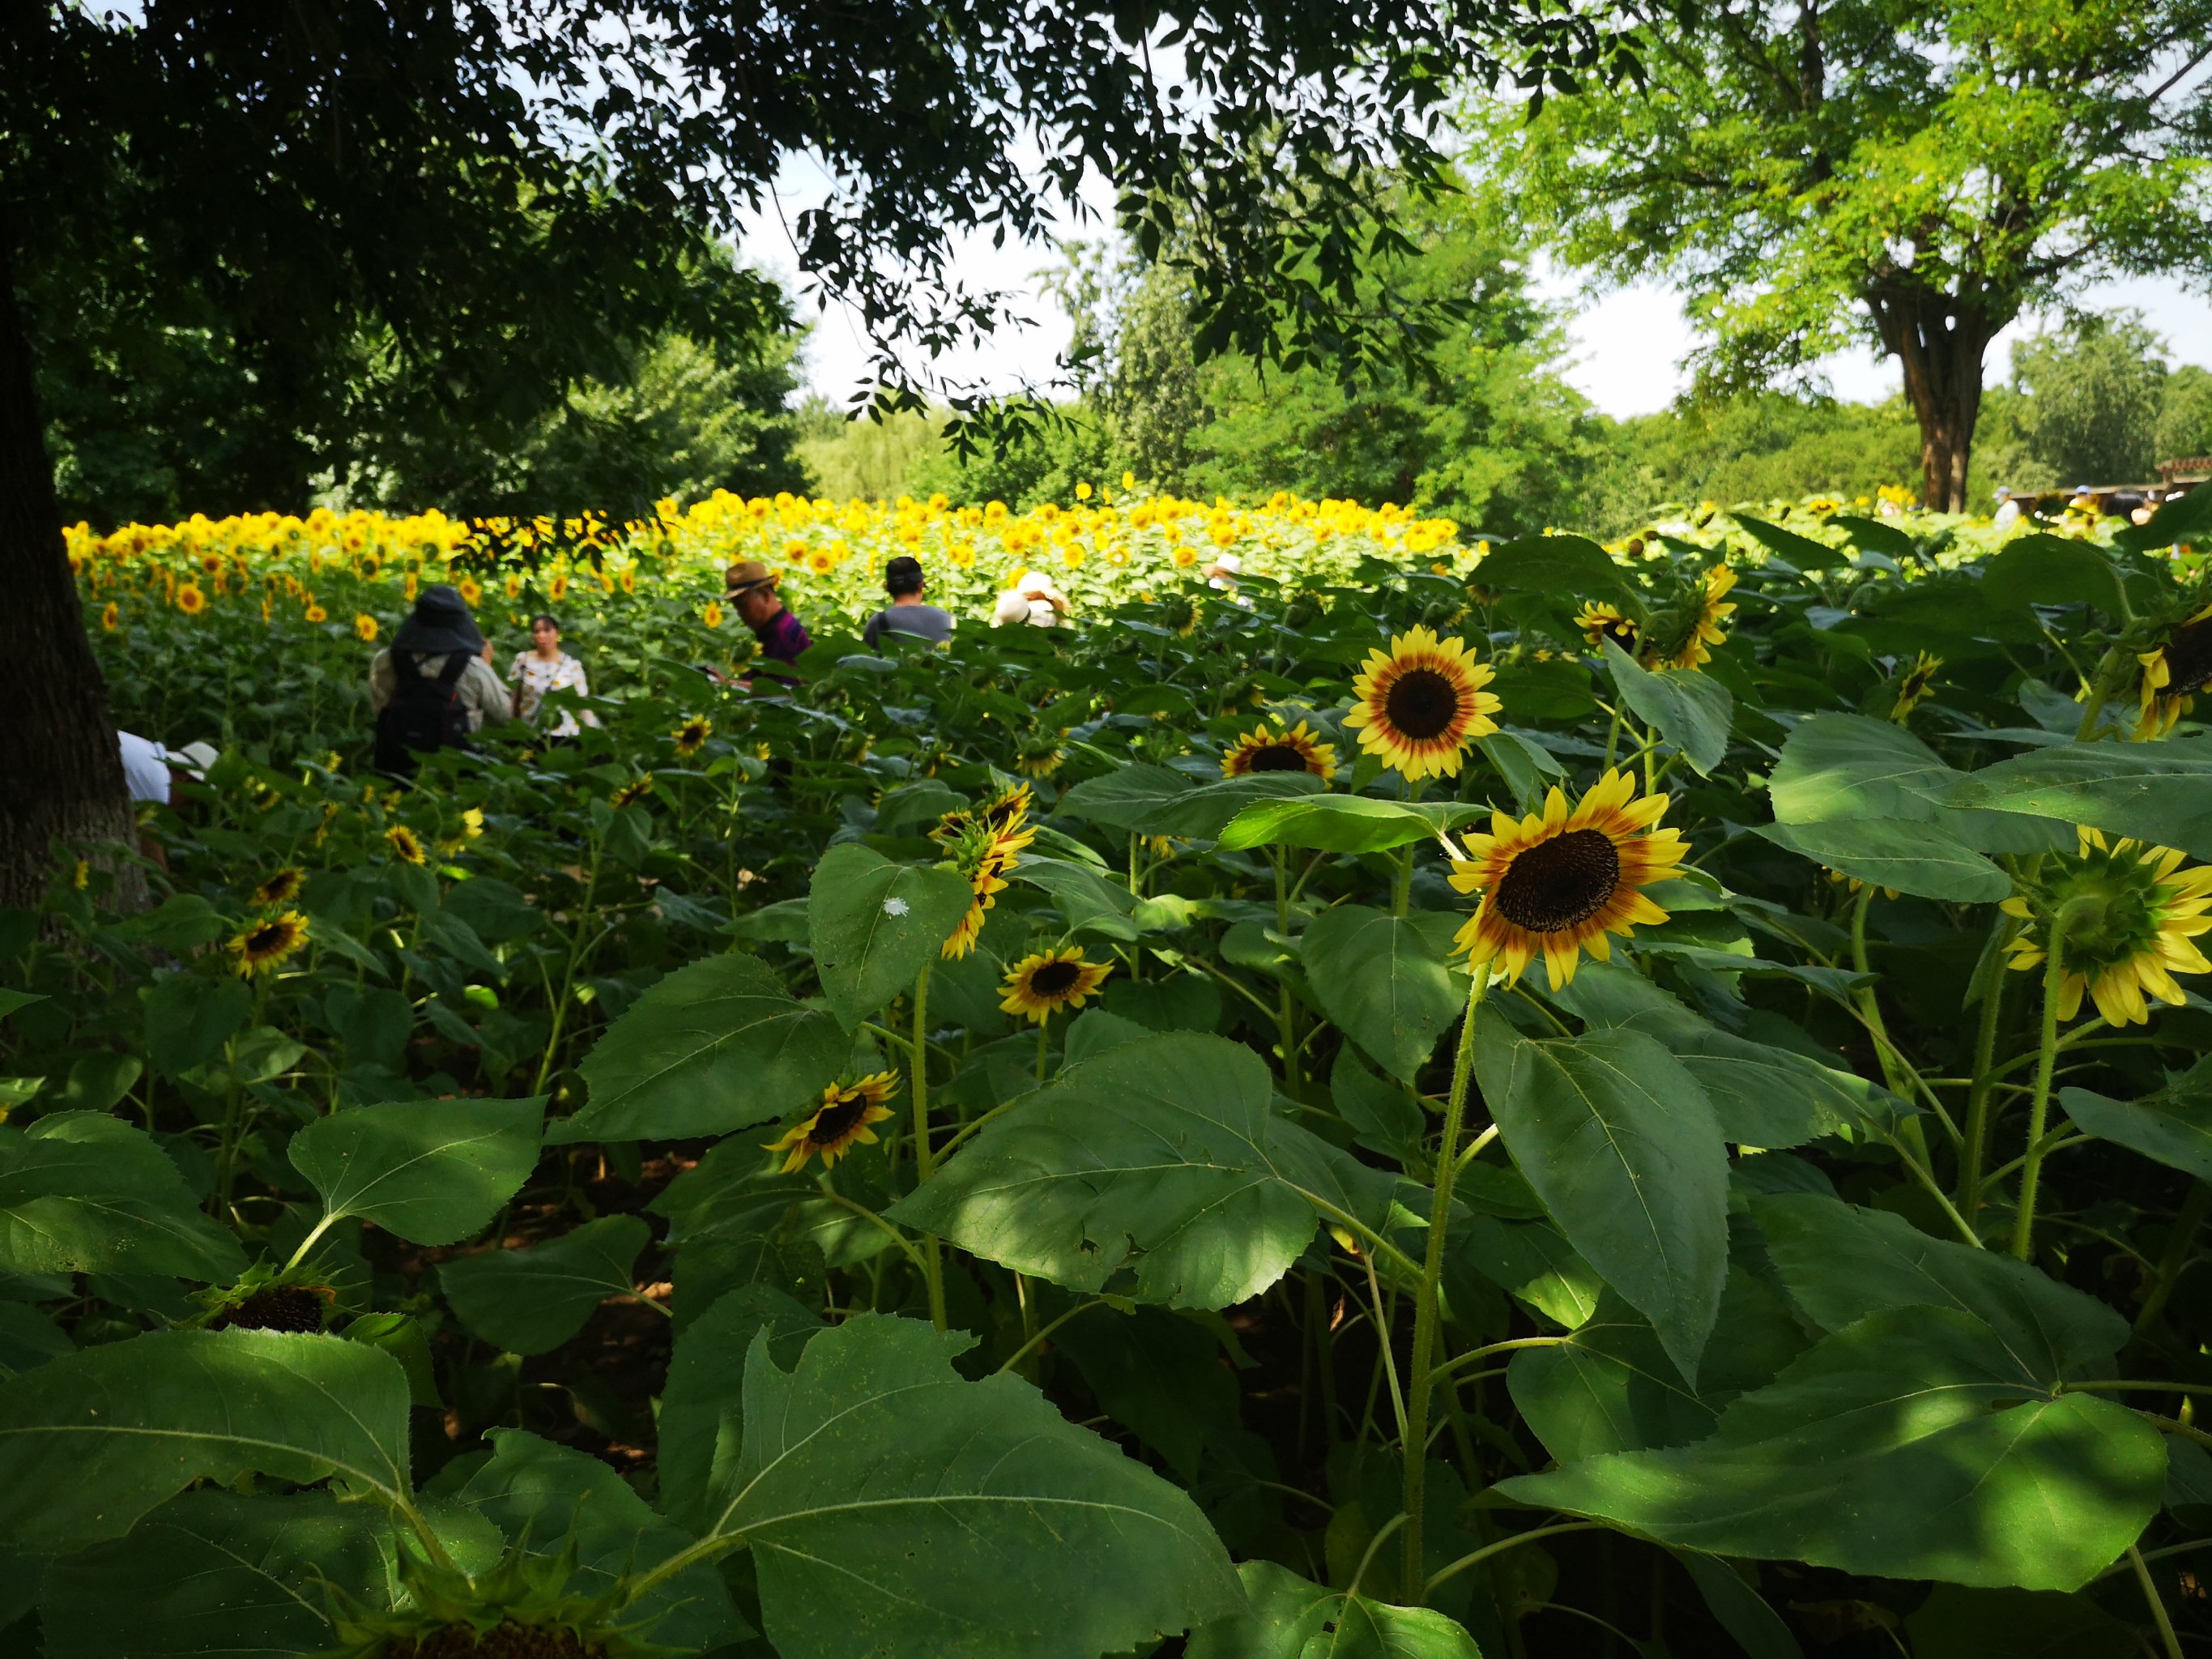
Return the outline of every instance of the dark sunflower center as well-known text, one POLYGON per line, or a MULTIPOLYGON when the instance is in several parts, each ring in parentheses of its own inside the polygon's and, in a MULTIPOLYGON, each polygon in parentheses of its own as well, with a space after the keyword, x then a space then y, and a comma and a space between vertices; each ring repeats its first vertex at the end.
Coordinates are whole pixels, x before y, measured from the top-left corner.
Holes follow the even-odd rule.
POLYGON ((2212 683, 2212 617, 2189 623, 2176 629, 2163 648, 2171 679, 2166 691, 2175 695, 2197 692, 2212 683))
POLYGON ((1583 922, 1601 910, 1613 895, 1621 869, 1617 848, 1609 836, 1597 830, 1572 830, 1518 854, 1493 892, 1494 907, 1508 921, 1533 933, 1556 933, 1583 922))
POLYGON ((809 1139, 817 1146, 833 1143, 855 1127, 867 1108, 866 1097, 855 1096, 822 1109, 809 1133, 809 1139))
POLYGON ((270 924, 258 928, 248 937, 246 950, 249 954, 264 954, 283 950, 289 941, 289 930, 278 924, 270 924))
POLYGON ((1254 772, 1302 772, 1310 769, 1306 757, 1299 750, 1288 744, 1273 744, 1252 750, 1248 758, 1248 769, 1254 772))
POLYGON ((230 1309, 213 1323, 216 1328, 265 1329, 281 1332, 313 1333, 325 1329, 325 1302, 312 1290, 297 1286, 279 1286, 260 1290, 230 1309))
POLYGON ((1384 708, 1393 726, 1406 736, 1419 741, 1432 738, 1447 732, 1460 714, 1460 696, 1455 683, 1440 672, 1428 668, 1414 668, 1397 677, 1384 696, 1384 708))
POLYGON ((1081 964, 1066 961, 1052 961, 1036 969, 1030 976, 1030 988, 1033 994, 1042 999, 1054 999, 1066 994, 1078 983, 1081 976, 1081 964))

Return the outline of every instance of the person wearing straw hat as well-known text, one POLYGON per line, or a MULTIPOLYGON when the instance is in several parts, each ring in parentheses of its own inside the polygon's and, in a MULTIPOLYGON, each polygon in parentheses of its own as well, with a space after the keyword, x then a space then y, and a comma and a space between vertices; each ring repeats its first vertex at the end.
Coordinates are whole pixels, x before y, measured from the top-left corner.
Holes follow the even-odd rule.
POLYGON ((784 664, 794 662, 812 643, 810 635, 796 616, 785 606, 776 591, 781 575, 757 560, 747 560, 729 566, 726 573, 726 595, 738 616, 754 633, 763 657, 784 664))
POLYGON ((376 654, 369 671, 370 704, 377 722, 376 764, 382 770, 399 775, 412 774, 415 753, 447 746, 466 747, 468 734, 511 718, 511 695, 488 660, 489 649, 466 602, 454 586, 439 583, 422 589, 410 615, 396 630, 390 647, 376 654))

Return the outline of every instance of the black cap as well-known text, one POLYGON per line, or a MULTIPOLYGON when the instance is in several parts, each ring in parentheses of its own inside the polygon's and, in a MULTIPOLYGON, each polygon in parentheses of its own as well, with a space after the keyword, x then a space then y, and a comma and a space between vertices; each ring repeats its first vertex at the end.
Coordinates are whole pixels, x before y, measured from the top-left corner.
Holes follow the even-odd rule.
POLYGON ((410 616, 397 629, 392 641, 393 648, 428 655, 462 651, 473 653, 481 650, 485 642, 468 605, 455 587, 446 584, 436 584, 421 590, 410 616))

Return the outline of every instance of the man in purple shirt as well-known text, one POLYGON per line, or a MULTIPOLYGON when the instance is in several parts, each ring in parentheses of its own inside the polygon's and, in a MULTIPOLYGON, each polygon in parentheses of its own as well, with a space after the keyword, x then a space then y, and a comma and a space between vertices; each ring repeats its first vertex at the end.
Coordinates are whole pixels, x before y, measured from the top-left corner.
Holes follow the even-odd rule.
POLYGON ((811 645, 811 639, 803 624, 782 603, 775 590, 781 575, 757 561, 745 561, 730 566, 726 573, 726 596, 739 617, 755 634, 763 657, 789 665, 811 645))

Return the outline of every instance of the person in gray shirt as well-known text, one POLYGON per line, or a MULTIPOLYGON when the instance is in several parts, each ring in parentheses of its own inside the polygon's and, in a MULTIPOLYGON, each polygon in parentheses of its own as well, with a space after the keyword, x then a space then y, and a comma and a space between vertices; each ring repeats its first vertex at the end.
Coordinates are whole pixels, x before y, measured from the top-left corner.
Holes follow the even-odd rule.
POLYGON ((872 617, 863 628, 866 643, 880 652, 884 633, 894 633, 925 640, 933 646, 944 643, 953 631, 956 618, 943 609, 923 603, 926 583, 921 562, 913 556, 902 555, 891 559, 885 567, 884 584, 891 604, 872 617))

